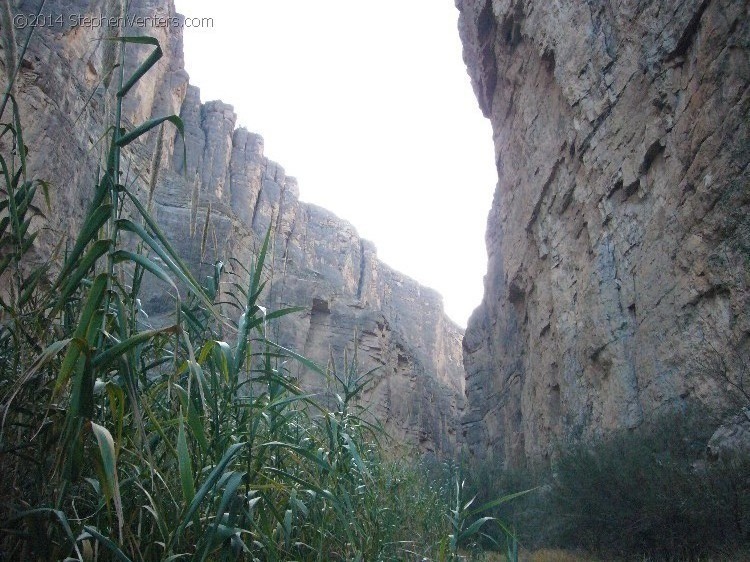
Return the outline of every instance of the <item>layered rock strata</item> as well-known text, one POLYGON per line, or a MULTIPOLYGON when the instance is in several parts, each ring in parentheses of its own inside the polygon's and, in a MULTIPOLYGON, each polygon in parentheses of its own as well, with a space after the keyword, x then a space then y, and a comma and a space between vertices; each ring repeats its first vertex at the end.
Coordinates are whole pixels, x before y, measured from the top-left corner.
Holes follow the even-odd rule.
POLYGON ((493 125, 498 183, 487 227, 488 268, 483 302, 470 321, 464 341, 468 404, 463 427, 471 452, 510 465, 551 456, 555 443, 597 436, 616 428, 633 428, 658 411, 695 399, 714 405, 724 399, 723 391, 748 374, 750 337, 750 2, 726 0, 627 0, 615 2, 557 0, 457 0, 465 59, 481 109, 493 125))
MULTIPOLYGON (((305 311, 282 319, 274 329, 274 338, 317 362, 344 370, 344 356, 357 357, 361 372, 378 367, 364 400, 372 413, 398 441, 422 450, 445 454, 454 452, 463 402, 462 331, 443 314, 441 296, 379 262, 374 245, 360 238, 353 226, 324 209, 300 201, 296 180, 264 155, 262 137, 237 126, 232 106, 216 101, 201 103, 199 90, 190 84, 184 68, 181 28, 171 25, 163 27, 123 28, 123 35, 149 34, 158 38, 165 55, 125 98, 124 114, 127 128, 153 117, 179 113, 183 121, 186 152, 173 128, 157 129, 125 150, 122 180, 148 199, 152 190, 152 207, 159 224, 198 275, 211 272, 216 259, 230 265, 230 257, 248 267, 269 228, 273 236, 268 263, 273 275, 263 304, 270 310, 283 306, 303 306, 305 311), (202 231, 208 215, 205 245, 202 231)), ((43 13, 63 24, 37 27, 23 64, 17 87, 33 176, 50 179, 54 213, 40 226, 45 231, 38 248, 40 260, 48 256, 54 244, 75 231, 92 192, 110 114, 115 80, 107 73, 121 46, 105 39, 117 29, 69 24, 71 14, 112 17, 124 14, 119 0, 80 2, 47 1, 43 13)), ((129 16, 180 18, 168 0, 136 0, 129 2, 129 16)), ((153 284, 142 308, 153 317, 173 306, 153 284)), ((150 46, 126 47, 126 76, 150 53, 150 46)), ((293 374, 311 391, 328 391, 327 383, 292 365, 293 374)), ((15 10, 19 14, 32 14, 39 2, 25 1, 15 10)), ((17 29, 19 45, 25 34, 17 29)))

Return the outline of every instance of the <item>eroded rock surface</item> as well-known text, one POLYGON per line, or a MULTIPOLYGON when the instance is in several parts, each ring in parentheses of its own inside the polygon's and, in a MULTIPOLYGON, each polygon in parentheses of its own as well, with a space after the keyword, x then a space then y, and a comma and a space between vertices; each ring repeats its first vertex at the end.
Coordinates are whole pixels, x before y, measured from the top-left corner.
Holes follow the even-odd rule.
POLYGON ((729 419, 716 430, 710 439, 707 445, 707 455, 709 460, 714 461, 719 460, 730 461, 734 458, 739 457, 741 458, 750 455, 750 408, 745 407, 739 413, 729 419))
MULTIPOLYGON (((269 262, 274 274, 265 303, 269 310, 282 306, 304 306, 306 311, 280 320, 274 335, 279 341, 325 366, 331 357, 341 373, 346 349, 352 358, 355 338, 361 372, 379 366, 366 399, 373 413, 397 440, 423 450, 449 454, 455 448, 464 397, 461 345, 462 331, 444 315, 440 296, 380 262, 373 244, 361 239, 352 225, 322 208, 299 201, 297 183, 281 166, 264 157, 262 137, 235 126, 236 117, 231 106, 218 101, 201 103, 199 89, 190 85, 184 66, 180 27, 125 28, 123 35, 151 34, 159 39, 165 55, 125 98, 124 114, 128 129, 152 117, 179 113, 184 122, 187 159, 173 127, 156 130, 126 149, 123 166, 124 181, 148 200, 149 185, 155 185, 152 205, 159 224, 198 275, 211 273, 215 259, 229 263, 230 256, 249 266, 269 227, 274 235, 269 262), (203 227, 209 214, 205 251, 201 252, 203 227)), ((120 44, 103 40, 114 32, 103 27, 69 26, 69 14, 117 16, 123 12, 120 0, 92 1, 47 1, 43 14, 62 15, 63 24, 37 28, 17 84, 33 176, 50 179, 54 212, 44 224, 39 246, 40 259, 45 259, 58 241, 74 232, 92 194, 104 133, 111 120, 115 79, 107 77, 113 61, 117 59, 120 44)), ((165 0, 131 0, 129 15, 177 17, 172 2, 165 0)), ((152 288, 142 307, 153 317, 173 307, 159 290, 152 288)), ((127 47, 126 75, 150 52, 150 47, 127 47)), ((297 367, 292 367, 308 389, 325 391, 327 384, 297 367)), ((22 1, 15 11, 24 15, 34 12, 38 1, 22 1)), ((18 44, 25 34, 18 32, 18 44)))
POLYGON ((468 405, 463 426, 472 454, 514 464, 550 456, 555 441, 586 438, 617 428, 634 428, 655 411, 692 399, 719 402, 727 380, 739 376, 750 345, 750 92, 750 2, 723 0, 585 2, 566 0, 457 0, 465 59, 482 111, 492 122, 499 182, 488 221, 487 242, 489 262, 483 303, 470 320, 464 342, 468 405), (706 356, 724 357, 723 372, 706 372, 706 356))

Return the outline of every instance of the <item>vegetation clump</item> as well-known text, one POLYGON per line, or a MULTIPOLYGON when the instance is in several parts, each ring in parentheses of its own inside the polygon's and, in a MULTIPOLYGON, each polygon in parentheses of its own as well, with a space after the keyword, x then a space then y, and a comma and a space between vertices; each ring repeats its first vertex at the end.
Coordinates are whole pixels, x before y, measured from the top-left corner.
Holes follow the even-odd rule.
POLYGON ((750 540, 750 458, 741 455, 715 460, 707 459, 706 447, 716 426, 715 418, 706 414, 705 408, 693 404, 683 410, 666 413, 634 430, 621 430, 593 442, 564 445, 550 465, 513 470, 486 465, 473 471, 469 486, 488 496, 507 490, 538 487, 535 492, 491 512, 517 529, 519 543, 528 549, 559 548, 596 554, 605 560, 669 560, 718 559, 739 560, 748 555, 747 546, 750 540))

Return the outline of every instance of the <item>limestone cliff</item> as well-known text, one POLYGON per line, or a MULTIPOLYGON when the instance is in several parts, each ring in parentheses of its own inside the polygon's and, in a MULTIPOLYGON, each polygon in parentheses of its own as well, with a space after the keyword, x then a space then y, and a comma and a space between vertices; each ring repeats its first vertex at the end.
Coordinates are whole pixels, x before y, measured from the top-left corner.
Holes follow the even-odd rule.
POLYGON ((554 441, 595 436, 614 428, 631 428, 662 407, 678 406, 686 400, 720 401, 722 386, 747 373, 750 330, 750 2, 739 0, 626 0, 619 2, 556 0, 457 0, 465 59, 480 106, 493 125, 498 183, 488 221, 487 242, 489 261, 483 302, 470 321, 464 342, 468 405, 463 427, 471 452, 513 464, 549 456, 554 441))
MULTIPOLYGON (((202 104, 198 88, 191 86, 184 68, 180 26, 124 27, 123 35, 152 35, 159 39, 165 55, 126 98, 125 116, 129 127, 153 117, 178 113, 184 122, 187 159, 173 127, 156 130, 127 149, 122 167, 127 176, 121 179, 148 197, 149 185, 156 185, 152 205, 159 223, 194 270, 202 275, 213 269, 213 261, 234 258, 248 265, 269 227, 274 235, 270 262, 274 275, 264 303, 270 310, 281 306, 305 306, 306 312, 282 319, 273 335, 282 343, 325 365, 332 359, 342 369, 346 349, 351 357, 356 334, 357 355, 362 371, 380 367, 366 398, 373 412, 396 439, 424 450, 447 453, 454 451, 464 398, 460 329, 444 315, 440 296, 378 261, 374 245, 360 238, 353 226, 324 209, 299 201, 297 183, 284 169, 264 156, 262 137, 235 126, 236 118, 231 106, 215 101, 202 104), (202 230, 208 214, 207 248, 201 253, 202 230)), ((54 214, 44 226, 38 253, 45 259, 53 244, 74 231, 91 194, 113 94, 107 71, 120 48, 117 43, 103 40, 117 31, 111 28, 71 24, 71 15, 118 17, 124 13, 120 0, 47 1, 43 14, 54 24, 38 27, 24 61, 18 88, 33 175, 51 180, 54 214)), ((170 0, 131 0, 128 9, 131 16, 179 18, 170 0)), ((165 296, 153 285, 142 306, 152 317, 165 311, 165 296)), ((149 48, 127 46, 126 59, 129 71, 148 54, 149 48)), ((325 383, 300 370, 296 373, 311 390, 325 390, 325 383)), ((24 1, 15 9, 19 15, 34 13, 38 1, 24 1)), ((17 29, 19 45, 26 32, 17 29)))

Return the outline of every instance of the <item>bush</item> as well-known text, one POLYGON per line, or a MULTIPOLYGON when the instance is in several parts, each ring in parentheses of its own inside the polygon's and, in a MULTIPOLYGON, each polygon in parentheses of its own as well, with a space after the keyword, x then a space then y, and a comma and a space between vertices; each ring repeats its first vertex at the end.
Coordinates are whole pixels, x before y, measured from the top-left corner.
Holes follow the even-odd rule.
MULTIPOLYGON (((544 514, 547 507, 545 500, 545 487, 549 474, 543 466, 509 469, 488 460, 466 470, 467 493, 469 497, 476 495, 478 504, 483 504, 499 497, 520 491, 530 490, 530 492, 493 508, 487 513, 503 523, 513 534, 520 545, 528 550, 544 543, 549 531, 544 522, 544 514)), ((503 528, 497 525, 488 525, 485 531, 486 537, 479 541, 482 547, 489 549, 501 547, 504 552, 504 545, 508 537, 503 528)))
MULTIPOLYGON (((534 488, 533 492, 495 509, 491 514, 500 518, 515 530, 520 545, 527 550, 554 548, 594 553, 605 559, 647 560, 685 560, 714 555, 741 559, 750 538, 750 457, 711 462, 705 458, 706 445, 717 424, 716 417, 695 404, 682 411, 665 414, 635 430, 618 431, 598 441, 561 447, 556 461, 550 466, 541 465, 523 469, 508 469, 489 463, 473 467, 468 477, 469 485, 480 501, 511 491, 534 488)), ((503 534, 495 530, 484 544, 487 549, 503 541, 503 534)))
POLYGON ((744 544, 750 537, 750 459, 740 459, 712 464, 703 461, 702 456, 713 428, 697 408, 686 412, 666 415, 632 432, 623 431, 591 445, 578 445, 568 450, 555 465, 550 498, 550 516, 561 523, 558 540, 562 546, 583 546, 604 554, 630 557, 687 558, 713 553, 744 544))

